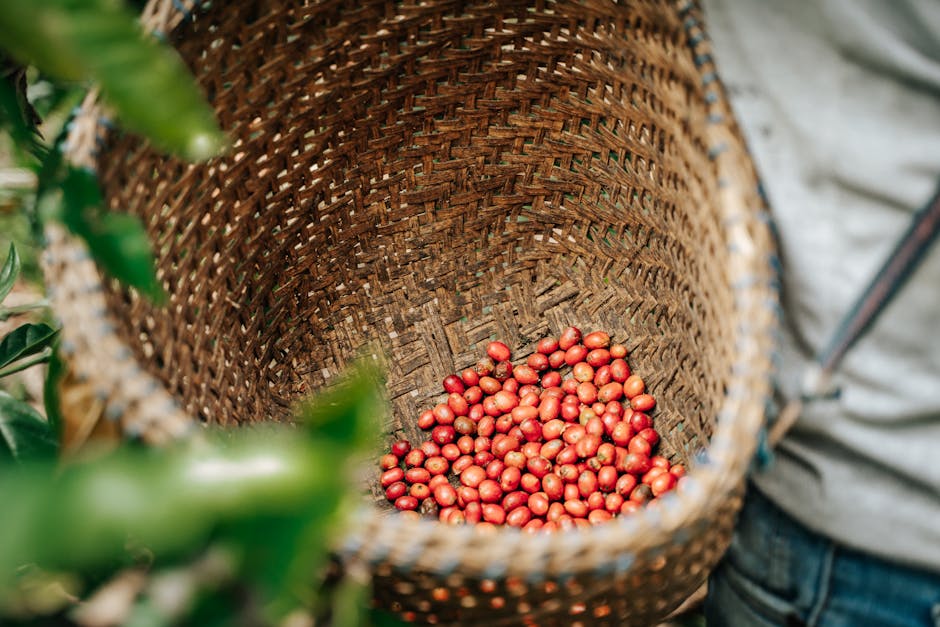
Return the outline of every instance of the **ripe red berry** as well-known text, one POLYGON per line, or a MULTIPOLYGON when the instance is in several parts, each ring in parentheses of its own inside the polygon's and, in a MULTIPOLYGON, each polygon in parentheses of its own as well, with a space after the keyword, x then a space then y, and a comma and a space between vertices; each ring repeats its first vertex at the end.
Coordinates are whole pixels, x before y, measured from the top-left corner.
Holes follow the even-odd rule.
POLYGON ((606 332, 600 331, 595 331, 585 335, 582 341, 585 346, 590 349, 600 349, 608 347, 610 344, 610 336, 606 332))
POLYGON ((392 454, 400 458, 404 457, 411 449, 411 443, 405 440, 401 440, 393 443, 390 450, 392 454))
POLYGON ((536 346, 536 351, 539 353, 547 356, 558 350, 559 346, 557 339, 550 337, 540 339, 536 346))
POLYGON ((392 484, 404 480, 405 476, 405 471, 399 467, 395 467, 382 472, 380 479, 380 483, 384 489, 392 484))
POLYGON ((397 509, 404 511, 411 511, 417 509, 419 503, 417 498, 409 495, 405 495, 397 498, 394 504, 397 509))
POLYGON ((624 385, 624 392, 627 397, 631 399, 641 394, 645 391, 645 384, 642 378, 636 375, 630 375, 623 381, 624 385))
POLYGON ((408 490, 408 485, 400 480, 389 485, 385 490, 385 494, 387 499, 394 502, 398 498, 406 494, 408 490))
POLYGON ((631 398, 630 404, 633 409, 640 412, 647 412, 653 409, 656 403, 656 402, 653 396, 649 394, 641 394, 631 398))
POLYGON ((585 359, 588 364, 594 368, 599 368, 610 363, 611 359, 609 351, 603 348, 600 348, 589 351, 585 359))
POLYGON ((481 482, 477 488, 480 496, 480 500, 485 503, 494 503, 499 501, 502 497, 503 491, 498 483, 490 479, 486 479, 481 482))
POLYGON ((465 384, 459 376, 452 374, 444 378, 443 383, 443 387, 446 392, 461 394, 465 391, 465 384))
POLYGON ((561 334, 559 338, 558 345, 561 350, 568 350, 568 348, 577 344, 581 341, 582 335, 581 330, 573 326, 565 329, 561 334))
POLYGON ((467 368, 461 372, 461 379, 465 386, 469 387, 476 386, 479 381, 479 375, 475 370, 471 368, 467 368))
POLYGON ((509 347, 502 342, 496 341, 492 341, 487 345, 486 350, 487 355, 496 362, 506 361, 510 359, 511 355, 509 347))

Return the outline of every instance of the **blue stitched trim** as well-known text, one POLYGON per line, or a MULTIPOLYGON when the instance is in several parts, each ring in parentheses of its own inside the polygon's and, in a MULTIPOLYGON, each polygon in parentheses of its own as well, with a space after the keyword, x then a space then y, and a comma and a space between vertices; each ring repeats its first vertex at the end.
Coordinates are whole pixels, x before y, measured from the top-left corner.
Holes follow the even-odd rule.
POLYGON ((757 193, 765 203, 769 205, 769 199, 767 195, 766 191, 761 180, 758 178, 757 185, 757 193))
POLYGON ((453 556, 449 556, 438 563, 436 571, 441 575, 446 576, 452 574, 457 568, 459 564, 459 560, 455 559, 453 556))
POLYGON ((183 16, 183 19, 189 19, 192 14, 191 10, 184 5, 180 0, 173 0, 173 5, 176 10, 183 16))
POLYGON ((751 395, 751 391, 749 387, 740 383, 736 383, 728 387, 726 394, 728 398, 735 399, 743 399, 747 398, 751 395))
POLYGON ((704 448, 696 452, 695 457, 694 455, 696 465, 702 466, 711 464, 711 458, 709 454, 708 450, 704 448))
POLYGON ((126 407, 123 403, 117 402, 109 404, 105 411, 105 417, 112 421, 116 421, 124 414, 126 407))
POLYGON ((360 550, 362 543, 358 536, 351 534, 345 538, 339 550, 340 553, 347 556, 355 554, 360 550))
MULTIPOLYGON (((644 515, 651 526, 658 528, 662 527, 662 514, 659 508, 659 503, 657 503, 655 508, 646 508, 642 515, 644 515)), ((655 557, 661 555, 663 551, 662 547, 655 547, 649 551, 648 555, 655 557)))
MULTIPOLYGON (((690 0, 683 5, 678 8, 678 13, 680 17, 684 16, 691 11, 694 5, 690 0)), ((692 21, 693 25, 697 21, 693 17, 688 18, 692 21)))
POLYGON ((374 548, 369 558, 369 562, 373 565, 377 565, 385 562, 390 552, 390 547, 385 544, 381 544, 374 548))
POLYGON ((716 159, 717 157, 728 149, 727 143, 721 143, 709 149, 708 154, 709 159, 712 160, 716 159))
POLYGON ((609 560, 601 563, 596 566, 593 571, 593 574, 598 577, 604 577, 613 573, 616 567, 615 562, 609 560))
POLYGON ((767 469, 773 464, 774 458, 774 454, 767 437, 768 433, 766 427, 761 427, 758 435, 758 439, 756 451, 750 467, 750 472, 754 472, 767 469))
POLYGON ((546 578, 544 571, 544 567, 538 567, 529 572, 526 577, 526 582, 531 585, 532 584, 538 584, 543 582, 546 578))
MULTIPOLYGON (((691 535, 689 531, 684 527, 679 527, 675 532, 672 537, 674 543, 680 546, 687 544, 691 540, 691 535)), ((675 496, 671 492, 666 494, 669 496, 675 496)))
POLYGON ((732 285, 732 289, 738 291, 744 291, 762 283, 763 283, 761 278, 751 274, 749 274, 738 278, 732 285))
POLYGON ((617 556, 613 563, 614 569, 616 573, 621 574, 628 572, 635 562, 635 556, 631 553, 625 553, 617 556))
POLYGON ((506 573, 506 565, 500 562, 492 562, 483 570, 483 577, 487 579, 500 579, 506 573))
POLYGON ((396 565, 404 569, 409 570, 412 568, 422 554, 424 546, 418 543, 409 543, 408 552, 400 559, 396 561, 396 565))
POLYGON ((180 0, 173 0, 174 7, 182 16, 181 24, 187 24, 195 20, 195 9, 199 6, 199 2, 193 2, 193 10, 188 9, 180 0))

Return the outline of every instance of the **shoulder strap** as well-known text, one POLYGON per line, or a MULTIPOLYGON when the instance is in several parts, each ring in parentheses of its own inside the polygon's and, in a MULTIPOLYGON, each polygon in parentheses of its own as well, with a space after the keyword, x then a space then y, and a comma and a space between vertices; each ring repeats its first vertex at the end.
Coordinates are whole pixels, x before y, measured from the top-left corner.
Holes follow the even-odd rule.
POLYGON ((791 400, 783 409, 770 429, 768 440, 771 446, 775 445, 796 421, 802 409, 802 401, 824 393, 829 387, 831 377, 846 353, 869 329, 914 272, 940 233, 940 186, 927 204, 915 213, 909 226, 878 271, 841 321, 831 339, 814 358, 816 368, 805 383, 804 398, 791 400))

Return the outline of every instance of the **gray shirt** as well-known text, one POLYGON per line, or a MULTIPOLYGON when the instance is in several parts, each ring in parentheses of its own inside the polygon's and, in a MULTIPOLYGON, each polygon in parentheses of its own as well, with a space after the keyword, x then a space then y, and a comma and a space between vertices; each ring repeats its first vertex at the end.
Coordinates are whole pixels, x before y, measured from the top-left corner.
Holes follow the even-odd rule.
MULTIPOLYGON (((810 356, 821 348, 907 226, 913 212, 927 201, 940 179, 940 3, 935 0, 705 0, 706 20, 718 65, 766 188, 781 238, 786 315, 778 382, 785 395, 796 395, 810 356)), ((870 331, 848 354, 836 376, 840 398, 809 403, 794 429, 779 446, 773 466, 753 477, 763 491, 801 523, 842 543, 893 560, 940 572, 940 243, 870 331)))

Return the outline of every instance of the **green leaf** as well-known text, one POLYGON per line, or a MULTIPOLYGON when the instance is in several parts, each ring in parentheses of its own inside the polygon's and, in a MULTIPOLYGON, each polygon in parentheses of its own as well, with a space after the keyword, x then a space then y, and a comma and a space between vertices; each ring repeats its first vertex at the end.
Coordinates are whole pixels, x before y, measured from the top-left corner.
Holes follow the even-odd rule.
POLYGON ((369 613, 372 627, 404 627, 409 624, 404 621, 394 614, 390 612, 376 608, 372 608, 369 613))
POLYGON ((62 359, 58 349, 59 339, 53 341, 52 350, 48 364, 46 376, 43 387, 43 404, 50 428, 56 436, 60 436, 63 422, 61 412, 61 407, 59 389, 59 383, 66 372, 66 366, 62 359))
MULTIPOLYGON (((336 532, 343 502, 356 498, 350 483, 351 460, 362 431, 376 428, 374 371, 359 368, 331 392, 308 404, 310 417, 322 428, 303 429, 282 425, 268 425, 220 433, 214 430, 201 431, 193 440, 154 450, 126 447, 86 462, 75 462, 59 466, 52 462, 0 469, 0 502, 17 504, 0 516, 0 603, 20 564, 29 562, 51 571, 99 571, 127 561, 128 537, 151 552, 155 567, 188 557, 211 541, 233 553, 238 577, 255 608, 275 624, 299 607, 309 607, 322 577, 331 534, 336 532), (61 533, 61 521, 68 521, 68 533, 61 533), (344 419, 358 423, 350 426, 337 424, 344 419)), ((353 604, 361 590, 345 589, 340 618, 348 624, 357 614, 353 604)))
MULTIPOLYGON (((269 624, 277 624, 295 608, 309 606, 316 592, 316 582, 327 554, 327 541, 331 525, 336 522, 336 512, 347 484, 339 479, 321 486, 308 504, 296 510, 289 516, 257 518, 232 529, 231 537, 238 539, 245 549, 244 572, 256 588, 263 604, 262 610, 269 624), (255 540, 260 537, 267 538, 262 544, 255 540)), ((338 467, 342 467, 343 460, 333 459, 334 467, 326 472, 333 474, 338 467)), ((320 464, 328 463, 325 458, 320 464)))
POLYGON ((0 456, 10 457, 19 461, 42 458, 53 458, 58 450, 58 443, 47 422, 37 411, 27 404, 14 398, 5 392, 0 391, 0 456))
MULTIPOLYGON (((335 470, 345 462, 340 452, 298 436, 297 430, 282 426, 261 432, 240 431, 223 437, 207 431, 208 438, 156 450, 143 450, 127 446, 87 462, 77 462, 58 467, 53 462, 0 470, 0 503, 17 503, 16 516, 0 515, 0 595, 20 564, 30 561, 50 570, 94 569, 111 567, 126 557, 128 536, 151 551, 156 559, 165 560, 188 555, 204 546, 210 537, 233 538, 225 533, 240 522, 277 519, 329 520, 335 510, 333 498, 321 503, 320 496, 345 489, 335 470), (32 511, 26 519, 18 515, 21 507, 32 511), (61 521, 68 521, 68 533, 61 533, 61 521)), ((241 539, 243 547, 264 551, 268 542, 280 541, 274 532, 260 524, 255 535, 241 539)), ((319 534, 317 548, 325 552, 325 534, 319 534)), ((304 561, 305 551, 294 551, 294 561, 304 561)))
POLYGON ((11 244, 7 259, 0 271, 0 303, 4 300, 11 290, 20 271, 20 259, 14 245, 11 244))
POLYGON ((347 576, 339 584, 333 595, 333 613, 331 624, 335 627, 359 627, 368 624, 367 606, 369 601, 369 587, 347 576))
POLYGON ((156 279, 153 259, 149 240, 141 223, 137 217, 124 214, 108 213, 101 216, 99 220, 88 223, 84 236, 95 259, 100 262, 107 272, 126 284, 137 288, 153 301, 162 302, 164 298, 162 288, 156 279))
POLYGON ((143 225, 136 216, 102 211, 103 201, 94 173, 72 167, 68 171, 62 186, 63 198, 62 220, 72 232, 85 240, 93 257, 107 273, 128 285, 136 288, 153 301, 162 302, 166 297, 155 275, 155 267, 150 243, 143 225))
POLYGON ((226 143, 211 111, 186 67, 172 48, 145 36, 133 15, 122 2, 111 0, 44 0, 29 2, 5 2, 0 13, 0 40, 7 51, 23 62, 35 64, 40 70, 60 79, 71 80, 91 79, 100 84, 105 99, 117 110, 118 116, 127 127, 149 137, 157 146, 192 160, 206 159, 218 153, 226 143))
POLYGON ((30 121, 25 109, 29 105, 9 81, 0 74, 0 128, 7 130, 15 145, 26 153, 42 158, 45 148, 30 121))
POLYGON ((376 442, 376 437, 380 432, 379 419, 386 412, 382 402, 382 390, 380 372, 361 358, 344 376, 340 382, 313 398, 301 404, 296 413, 298 420, 305 423, 318 440, 327 440, 350 451, 361 450, 376 442))
POLYGON ((43 323, 35 324, 28 323, 20 326, 5 336, 0 343, 0 369, 22 358, 39 352, 51 345, 58 331, 43 323))

